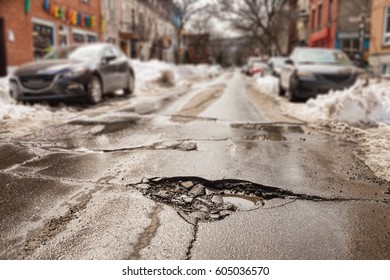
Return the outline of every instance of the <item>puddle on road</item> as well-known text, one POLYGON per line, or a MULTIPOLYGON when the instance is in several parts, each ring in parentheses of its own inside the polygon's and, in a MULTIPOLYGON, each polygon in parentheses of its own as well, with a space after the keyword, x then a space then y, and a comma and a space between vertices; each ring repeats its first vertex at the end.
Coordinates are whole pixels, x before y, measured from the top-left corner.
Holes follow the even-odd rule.
POLYGON ((291 134, 305 134, 305 132, 300 125, 278 124, 271 124, 248 123, 244 124, 231 124, 231 128, 246 130, 242 133, 244 140, 253 141, 286 141, 287 139, 286 135, 291 134), (247 130, 251 130, 253 134, 248 134, 247 130), (261 133, 263 134, 253 133, 257 131, 263 132, 261 133))
POLYGON ((137 122, 119 122, 117 123, 105 124, 103 129, 100 131, 93 134, 93 135, 97 136, 100 135, 109 134, 117 132, 134 127, 135 126, 137 122))
POLYGON ((135 127, 141 119, 138 115, 132 114, 118 114, 116 115, 109 115, 94 117, 87 117, 83 119, 74 120, 68 123, 74 125, 88 126, 92 127, 92 134, 96 136, 114 133, 135 127))
POLYGON ((252 196, 248 196, 237 194, 225 194, 221 196, 223 197, 222 198, 225 203, 230 203, 236 206, 238 210, 246 211, 255 209, 263 205, 262 200, 263 202, 263 199, 259 197, 252 196))

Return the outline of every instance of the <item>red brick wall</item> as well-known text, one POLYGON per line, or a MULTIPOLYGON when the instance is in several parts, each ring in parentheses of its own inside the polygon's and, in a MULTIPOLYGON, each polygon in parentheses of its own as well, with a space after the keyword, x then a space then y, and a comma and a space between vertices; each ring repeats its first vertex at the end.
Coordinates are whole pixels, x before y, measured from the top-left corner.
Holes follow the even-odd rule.
MULTIPOLYGON (((56 40, 55 45, 58 45, 58 26, 61 24, 69 27, 69 38, 72 43, 72 26, 66 22, 55 18, 43 9, 43 0, 31 0, 31 8, 29 14, 26 15, 24 11, 24 0, 0 0, 0 16, 4 16, 5 21, 6 34, 8 38, 9 31, 13 32, 15 36, 14 42, 7 41, 7 47, 8 65, 10 66, 22 64, 33 60, 32 22, 31 24, 32 17, 41 19, 48 20, 55 24, 56 40)), ((98 36, 98 40, 101 40, 100 27, 100 14, 101 16, 100 0, 90 0, 90 4, 84 4, 77 0, 51 0, 50 2, 62 7, 70 8, 87 15, 92 15, 96 16, 96 28, 84 28, 77 26, 74 28, 83 29, 90 32, 95 32, 98 36)))
POLYGON ((309 38, 309 46, 317 46, 329 48, 334 48, 335 46, 337 28, 338 6, 338 0, 333 0, 333 13, 332 20, 333 21, 329 22, 329 10, 330 0, 322 0, 322 12, 321 25, 321 29, 318 28, 318 20, 319 16, 318 7, 318 0, 311 0, 310 4, 309 13, 309 29, 310 33, 309 38), (316 36, 320 32, 327 28, 329 28, 328 36, 323 40, 315 42, 312 42, 312 38, 316 36), (314 30, 312 24, 313 12, 313 8, 312 10, 313 5, 316 7, 315 20, 314 30))
POLYGON ((0 0, 0 15, 5 18, 5 28, 7 43, 6 42, 7 52, 7 59, 8 65, 18 65, 27 61, 31 61, 33 57, 32 46, 31 24, 31 20, 30 16, 25 15, 24 10, 24 4, 22 0, 14 1, 0 0), (15 36, 15 41, 11 43, 8 39, 9 31, 13 32, 15 36))

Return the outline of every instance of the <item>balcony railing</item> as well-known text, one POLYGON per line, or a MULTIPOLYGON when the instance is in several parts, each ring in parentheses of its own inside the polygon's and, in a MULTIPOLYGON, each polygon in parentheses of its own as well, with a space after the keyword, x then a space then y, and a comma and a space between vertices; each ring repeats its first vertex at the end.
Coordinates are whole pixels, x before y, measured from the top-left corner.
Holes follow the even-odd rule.
POLYGON ((150 25, 149 27, 144 24, 142 24, 138 25, 131 22, 125 21, 121 21, 120 24, 120 32, 132 34, 136 36, 140 39, 143 40, 147 40, 150 38, 151 34, 151 29, 150 25))

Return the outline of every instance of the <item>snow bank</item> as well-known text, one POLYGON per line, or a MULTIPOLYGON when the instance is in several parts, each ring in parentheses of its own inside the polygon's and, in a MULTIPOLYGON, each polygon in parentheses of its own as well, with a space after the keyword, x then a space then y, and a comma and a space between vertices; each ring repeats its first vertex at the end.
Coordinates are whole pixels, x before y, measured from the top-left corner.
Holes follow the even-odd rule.
POLYGON ((137 87, 142 87, 151 82, 157 82, 161 79, 162 75, 169 76, 171 80, 172 85, 178 85, 192 79, 201 79, 211 77, 217 75, 222 71, 219 66, 201 65, 177 65, 156 60, 146 61, 148 62, 142 62, 138 60, 133 60, 132 63, 136 76, 137 87))
POLYGON ((326 95, 321 95, 314 99, 309 100, 306 104, 306 111, 315 118, 323 120, 331 120, 339 122, 343 122, 355 126, 362 126, 360 125, 383 123, 390 125, 390 83, 386 82, 384 83, 374 84, 364 88, 362 83, 358 83, 349 89, 341 91, 333 91, 326 95))
POLYGON ((10 99, 8 92, 8 77, 4 77, 6 78, 0 78, 0 101, 10 99))
POLYGON ((279 88, 279 79, 273 76, 266 76, 264 77, 260 77, 256 78, 256 82, 259 89, 262 93, 271 94, 278 94, 279 88))

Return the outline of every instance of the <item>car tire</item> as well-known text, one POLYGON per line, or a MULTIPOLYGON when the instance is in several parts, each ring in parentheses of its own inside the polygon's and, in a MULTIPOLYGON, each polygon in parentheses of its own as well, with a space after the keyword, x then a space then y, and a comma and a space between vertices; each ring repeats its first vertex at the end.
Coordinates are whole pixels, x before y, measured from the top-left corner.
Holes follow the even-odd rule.
POLYGON ((128 77, 127 86, 127 87, 123 89, 125 97, 126 96, 130 96, 134 91, 135 82, 134 77, 132 73, 129 73, 128 77))
POLYGON ((290 80, 290 85, 288 90, 286 91, 286 95, 287 99, 291 102, 295 102, 299 101, 299 99, 296 93, 297 89, 296 90, 297 85, 297 81, 296 77, 293 76, 291 82, 290 80))
POLYGON ((87 99, 89 103, 94 105, 95 104, 99 103, 102 100, 103 96, 103 91, 101 82, 98 76, 94 75, 93 75, 90 80, 87 87, 87 99))
POLYGON ((278 82, 279 90, 279 96, 285 96, 286 92, 283 88, 281 84, 280 78, 279 80, 279 84, 278 82))

